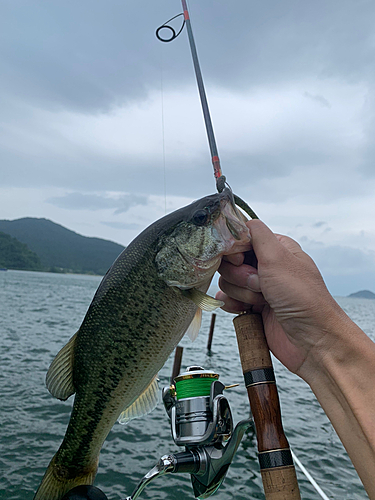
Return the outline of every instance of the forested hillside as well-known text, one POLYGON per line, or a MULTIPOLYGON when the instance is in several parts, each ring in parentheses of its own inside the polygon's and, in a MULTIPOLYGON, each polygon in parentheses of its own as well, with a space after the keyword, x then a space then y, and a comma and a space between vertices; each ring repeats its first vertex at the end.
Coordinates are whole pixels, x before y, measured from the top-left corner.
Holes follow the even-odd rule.
POLYGON ((0 268, 10 269, 31 270, 42 270, 42 265, 38 256, 33 252, 24 244, 7 234, 0 232, 0 268))
MULTIPOLYGON (((30 251, 35 253, 43 270, 65 272, 104 274, 125 247, 113 242, 97 238, 85 237, 47 219, 29 218, 23 218, 12 221, 6 220, 0 220, 0 231, 11 236, 28 247, 30 251)), ((19 269, 26 269, 25 267, 12 267, 19 269)), ((4 264, 2 267, 11 267, 4 264)), ((27 269, 34 269, 29 266, 27 269)))

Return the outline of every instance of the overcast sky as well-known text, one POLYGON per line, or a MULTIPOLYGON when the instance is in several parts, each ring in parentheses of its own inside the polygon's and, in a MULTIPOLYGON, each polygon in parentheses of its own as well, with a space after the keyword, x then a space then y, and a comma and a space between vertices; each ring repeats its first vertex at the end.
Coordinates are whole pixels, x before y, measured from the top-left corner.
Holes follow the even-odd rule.
MULTIPOLYGON (((157 41, 154 29, 182 10, 180 0, 79 0, 0 0, 0 218, 45 217, 83 235, 105 238, 126 245, 145 227, 166 213, 216 191, 186 30, 170 44, 157 41)), ((365 288, 375 291, 375 163, 375 78, 375 4, 373 0, 266 0, 190 0, 189 7, 223 171, 234 191, 243 198, 273 230, 297 239, 318 264, 331 292, 341 296, 365 288)))

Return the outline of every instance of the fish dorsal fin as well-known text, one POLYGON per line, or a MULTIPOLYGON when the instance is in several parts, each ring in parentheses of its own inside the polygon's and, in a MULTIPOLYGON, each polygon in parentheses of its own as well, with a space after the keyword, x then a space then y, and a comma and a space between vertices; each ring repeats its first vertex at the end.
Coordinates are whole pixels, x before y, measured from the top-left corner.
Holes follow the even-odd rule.
POLYGON ((198 335, 200 329, 202 318, 202 311, 199 307, 191 323, 185 333, 190 339, 193 343, 195 341, 198 335))
POLYGON ((157 375, 151 380, 151 383, 147 387, 133 403, 122 412, 118 418, 118 422, 121 424, 126 424, 131 420, 145 415, 151 412, 156 406, 159 400, 159 391, 157 375))
POLYGON ((49 391, 53 396, 61 400, 67 400, 75 391, 73 383, 73 370, 74 348, 78 331, 59 352, 51 364, 46 377, 46 384, 49 391))
POLYGON ((193 288, 186 290, 180 290, 183 295, 191 300, 201 309, 208 312, 211 312, 220 307, 224 305, 224 302, 217 300, 201 291, 193 288))

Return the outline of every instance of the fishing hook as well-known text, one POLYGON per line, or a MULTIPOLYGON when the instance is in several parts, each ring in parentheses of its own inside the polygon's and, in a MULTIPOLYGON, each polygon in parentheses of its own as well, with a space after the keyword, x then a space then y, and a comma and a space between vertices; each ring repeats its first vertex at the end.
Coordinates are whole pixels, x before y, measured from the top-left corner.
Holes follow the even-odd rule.
POLYGON ((185 25, 185 18, 183 21, 182 25, 180 29, 177 34, 173 27, 168 25, 168 23, 177 18, 177 17, 184 16, 184 13, 180 13, 167 21, 156 30, 156 36, 160 41, 165 42, 167 43, 172 41, 179 36, 183 29, 185 25), (170 38, 164 38, 160 35, 160 31, 163 29, 169 29, 172 33, 170 38))
POLYGON ((232 193, 234 202, 236 206, 240 207, 246 213, 249 215, 251 219, 258 219, 258 216, 256 214, 247 203, 238 196, 239 195, 234 194, 229 184, 227 183, 225 175, 221 175, 218 179, 217 177, 216 183, 217 189, 219 193, 222 192, 225 187, 228 187, 232 193))

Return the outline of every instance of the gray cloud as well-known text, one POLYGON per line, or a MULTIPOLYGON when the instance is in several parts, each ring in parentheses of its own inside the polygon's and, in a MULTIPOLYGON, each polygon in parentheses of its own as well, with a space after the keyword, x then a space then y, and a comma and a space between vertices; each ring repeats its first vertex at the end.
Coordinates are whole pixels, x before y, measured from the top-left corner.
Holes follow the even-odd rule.
MULTIPOLYGON (((31 4, 25 0, 21 0, 13 9, 10 5, 2 14, 1 29, 3 51, 1 61, 2 85, 13 89, 20 99, 51 108, 61 107, 94 112, 100 110, 107 109, 122 100, 127 100, 146 96, 148 84, 145 74, 154 74, 152 58, 146 59, 141 55, 145 49, 144 44, 149 45, 153 42, 152 17, 144 16, 138 5, 115 1, 110 6, 105 2, 101 1, 91 4, 87 0, 75 5, 71 2, 53 3, 44 0, 31 4)), ((150 1, 148 7, 157 20, 157 15, 150 1)))
POLYGON ((128 194, 115 197, 111 197, 103 195, 79 193, 80 192, 74 192, 58 197, 52 197, 46 200, 47 202, 60 208, 72 210, 90 210, 95 211, 105 209, 116 209, 114 213, 119 214, 126 212, 131 207, 137 205, 147 205, 147 197, 134 194, 128 194))
POLYGON ((305 91, 304 94, 305 97, 314 101, 318 103, 322 106, 327 108, 331 108, 331 105, 329 101, 324 97, 320 95, 313 95, 305 91))
POLYGON ((318 228, 323 227, 321 226, 327 225, 327 222, 321 221, 315 223, 311 226, 318 228))
MULTIPOLYGON (((149 173, 150 162, 125 155, 120 158, 85 148, 56 132, 56 123, 48 123, 48 115, 32 120, 34 109, 74 111, 95 115, 131 101, 146 104, 151 90, 160 91, 162 72, 164 91, 195 84, 186 32, 170 44, 160 43, 155 36, 155 28, 180 10, 179 4, 173 7, 169 0, 161 0, 157 3, 147 0, 141 5, 114 0, 110 6, 102 0, 92 4, 85 0, 76 5, 70 2, 59 3, 42 0, 35 4, 22 0, 16 4, 9 4, 0 21, 0 41, 3 55, 0 59, 2 114, 8 118, 4 123, 1 161, 6 167, 2 173, 2 185, 47 186, 54 185, 73 190, 117 190, 119 183, 123 190, 153 192, 156 187, 163 189, 163 180, 157 172, 149 173)), ((372 82, 374 67, 370 62, 373 29, 370 21, 375 13, 375 5, 370 1, 361 1, 361 7, 349 0, 330 2, 319 0, 312 5, 292 0, 281 2, 272 0, 267 4, 256 2, 218 3, 213 11, 211 3, 191 2, 190 9, 209 98, 212 86, 240 92, 261 86, 276 91, 285 83, 308 78, 323 82, 332 77, 341 82, 372 82)), ((251 184, 292 174, 295 169, 307 169, 328 163, 333 157, 336 164, 340 162, 340 146, 312 135, 308 129, 303 136, 297 123, 289 137, 279 137, 283 127, 275 128, 270 147, 258 151, 241 151, 219 144, 224 170, 230 171, 230 183, 243 186, 244 167, 252 172, 251 184)), ((173 163, 189 173, 181 184, 180 175, 172 167, 168 172, 168 182, 176 194, 196 193, 198 179, 204 176, 200 184, 211 187, 212 183, 208 154, 192 164, 185 146, 173 163)), ((372 176, 375 153, 372 146, 373 126, 363 130, 365 151, 357 150, 364 164, 362 172, 372 176)), ((309 90, 304 95, 325 107, 330 98, 309 90)), ((236 127, 236 115, 222 118, 236 127)), ((276 112, 269 125, 274 128, 281 111, 276 112)), ((291 195, 285 190, 276 194, 284 198, 291 195)), ((197 197, 207 191, 198 188, 197 197)), ((185 122, 188 131, 192 124, 185 122)), ((255 128, 258 117, 253 117, 255 128)))
MULTIPOLYGON (((155 29, 181 9, 178 3, 173 5, 167 0, 152 1, 146 0, 141 4, 113 0, 109 7, 107 2, 82 0, 79 4, 41 0, 36 3, 21 0, 15 3, 8 3, 1 16, 0 42, 2 46, 2 57, 0 63, 2 95, 12 93, 22 100, 50 108, 62 107, 96 113, 133 99, 146 99, 150 88, 160 89, 161 63, 163 59, 164 86, 166 90, 182 83, 194 82, 186 32, 171 44, 163 44, 155 39, 155 29)), ((308 4, 294 0, 267 2, 241 1, 234 3, 220 2, 213 7, 211 3, 191 2, 190 9, 204 74, 208 84, 240 89, 290 81, 302 74, 325 79, 333 75, 350 82, 373 80, 374 73, 372 40, 375 5, 370 0, 357 2, 346 0, 328 2, 321 0, 308 4)))
POLYGON ((303 247, 312 257, 318 266, 323 276, 330 291, 335 295, 347 295, 362 289, 368 289, 375 292, 375 251, 365 251, 347 246, 335 245, 326 245, 303 238, 303 247))

